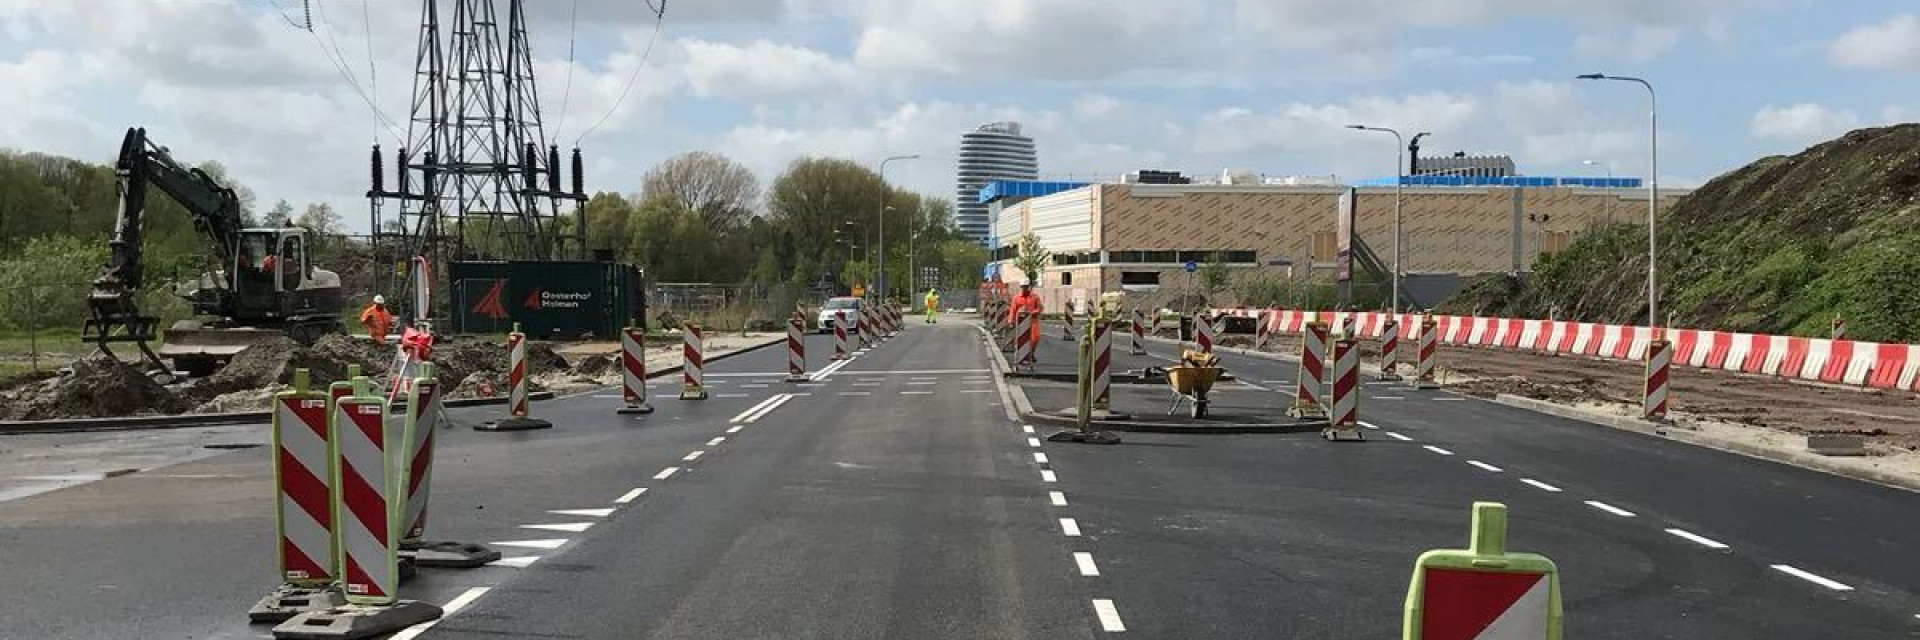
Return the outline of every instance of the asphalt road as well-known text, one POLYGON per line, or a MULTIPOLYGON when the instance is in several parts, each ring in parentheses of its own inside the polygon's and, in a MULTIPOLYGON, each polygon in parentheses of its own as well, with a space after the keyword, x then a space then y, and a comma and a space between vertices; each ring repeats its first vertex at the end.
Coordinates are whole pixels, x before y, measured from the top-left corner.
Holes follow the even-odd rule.
MULTIPOLYGON (((534 404, 557 429, 509 434, 443 430, 428 537, 494 543, 509 559, 478 570, 424 570, 402 595, 455 607, 446 619, 402 637, 685 638, 1074 638, 1123 633, 1150 638, 1394 638, 1413 558, 1425 549, 1464 546, 1470 502, 1499 499, 1511 507, 1510 548, 1549 555, 1563 570, 1569 638, 1879 638, 1920 636, 1920 558, 1907 543, 1920 523, 1920 495, 1439 393, 1370 386, 1361 404, 1368 442, 1326 443, 1313 434, 1193 435, 1125 434, 1126 444, 1108 447, 1044 442, 1047 424, 1015 420, 977 329, 951 316, 939 326, 919 325, 845 364, 820 370, 829 342, 810 336, 814 381, 784 383, 785 350, 772 348, 710 364, 708 401, 655 397, 652 416, 617 416, 613 390, 534 404)), ((244 610, 273 585, 271 474, 265 449, 246 449, 0 502, 0 563, 8 586, 0 604, 0 638, 255 638, 269 635, 244 623, 244 610)), ((1226 364, 1248 383, 1279 389, 1293 377, 1292 364, 1228 355, 1226 364)), ((463 424, 499 414, 498 407, 453 411, 463 424)), ((671 394, 678 378, 657 380, 655 394, 671 394)))

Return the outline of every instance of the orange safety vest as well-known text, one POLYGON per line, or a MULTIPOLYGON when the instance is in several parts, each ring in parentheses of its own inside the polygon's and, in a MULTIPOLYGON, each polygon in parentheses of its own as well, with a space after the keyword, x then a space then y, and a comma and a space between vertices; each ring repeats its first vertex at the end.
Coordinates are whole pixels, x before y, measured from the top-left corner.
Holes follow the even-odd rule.
POLYGON ((1022 292, 1014 296, 1010 304, 1006 320, 1009 325, 1017 324, 1018 314, 1025 311, 1036 315, 1042 313, 1043 307, 1037 295, 1030 292, 1022 292))
POLYGON ((359 319, 368 329, 371 337, 378 342, 384 342, 385 337, 393 322, 394 316, 379 305, 369 305, 360 315, 359 319))

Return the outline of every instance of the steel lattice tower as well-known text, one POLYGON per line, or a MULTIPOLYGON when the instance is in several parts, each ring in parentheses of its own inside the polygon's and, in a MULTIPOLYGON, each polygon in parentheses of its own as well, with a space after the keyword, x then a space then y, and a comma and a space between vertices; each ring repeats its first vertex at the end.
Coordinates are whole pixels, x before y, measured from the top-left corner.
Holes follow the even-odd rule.
POLYGON ((584 225, 575 223, 572 243, 561 237, 563 201, 584 204, 578 148, 574 150, 572 191, 561 190, 560 151, 545 138, 525 21, 524 0, 423 0, 407 144, 400 152, 397 190, 388 191, 383 184, 380 150, 374 147, 372 211, 377 243, 394 232, 381 229, 383 199, 398 199, 399 234, 410 255, 426 255, 443 264, 455 260, 546 260, 585 256, 584 225), (452 4, 452 27, 442 30, 441 5, 452 4), (504 1, 507 6, 504 47, 497 8, 504 1))

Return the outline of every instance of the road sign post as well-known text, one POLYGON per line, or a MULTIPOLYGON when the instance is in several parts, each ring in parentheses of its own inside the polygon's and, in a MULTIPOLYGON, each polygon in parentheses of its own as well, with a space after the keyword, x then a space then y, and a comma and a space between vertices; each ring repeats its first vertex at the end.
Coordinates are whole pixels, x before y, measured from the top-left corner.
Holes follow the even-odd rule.
POLYGON ((1504 503, 1474 502, 1469 548, 1428 550, 1416 560, 1403 612, 1403 640, 1561 640, 1563 612, 1557 565, 1540 554, 1506 552, 1507 514, 1504 503))

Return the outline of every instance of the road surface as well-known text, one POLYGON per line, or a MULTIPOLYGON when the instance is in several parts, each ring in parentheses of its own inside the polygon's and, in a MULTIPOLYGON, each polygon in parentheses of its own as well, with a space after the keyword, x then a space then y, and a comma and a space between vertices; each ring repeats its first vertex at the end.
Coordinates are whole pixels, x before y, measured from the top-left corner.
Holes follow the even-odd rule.
MULTIPOLYGON (((1563 570, 1568 638, 1872 638, 1920 636, 1920 557, 1909 542, 1920 527, 1920 495, 1587 425, 1439 392, 1368 386, 1362 404, 1368 442, 1326 443, 1313 434, 1173 435, 1128 433, 1112 447, 1046 443, 1049 423, 1018 419, 977 328, 952 315, 939 325, 919 325, 845 364, 821 370, 826 338, 810 336, 814 380, 784 383, 784 349, 760 350, 709 364, 710 400, 667 398, 678 379, 657 379, 652 416, 618 416, 612 389, 533 405, 556 429, 512 434, 443 430, 428 537, 493 543, 508 559, 477 570, 423 570, 403 595, 453 607, 445 620, 402 636, 429 638, 1089 638, 1120 634, 1153 638, 1395 638, 1413 558, 1425 549, 1464 546, 1470 502, 1497 499, 1511 508, 1510 548, 1549 555, 1563 570)), ((272 586, 272 488, 265 448, 193 455, 178 464, 23 494, 0 503, 0 567, 7 569, 9 597, 0 598, 0 638, 262 638, 268 631, 245 624, 244 610, 272 586)), ((1292 365, 1229 355, 1226 364, 1253 387, 1235 393, 1276 393, 1292 379, 1292 365)), ((497 407, 453 410, 454 420, 467 423, 497 414, 497 407)))

